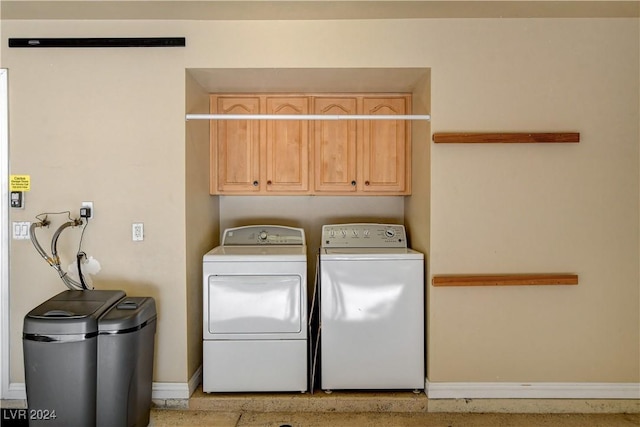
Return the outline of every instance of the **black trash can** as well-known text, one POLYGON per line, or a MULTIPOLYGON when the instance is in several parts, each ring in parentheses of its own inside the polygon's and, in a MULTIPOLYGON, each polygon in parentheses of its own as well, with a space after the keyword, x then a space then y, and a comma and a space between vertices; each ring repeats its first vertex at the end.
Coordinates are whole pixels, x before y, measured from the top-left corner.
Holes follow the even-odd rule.
POLYGON ((112 306, 125 297, 125 293, 121 291, 86 290, 88 291, 65 291, 51 298, 32 310, 24 317, 23 334, 23 343, 26 390, 30 419, 29 426, 45 426, 86 427, 95 425, 96 419, 97 370, 98 354, 98 321, 112 306))
POLYGON ((154 299, 149 297, 128 297, 119 302, 100 318, 98 326, 99 331, 98 342, 97 403, 97 427, 140 427, 149 425, 151 401, 155 335, 156 329, 156 308, 154 299))

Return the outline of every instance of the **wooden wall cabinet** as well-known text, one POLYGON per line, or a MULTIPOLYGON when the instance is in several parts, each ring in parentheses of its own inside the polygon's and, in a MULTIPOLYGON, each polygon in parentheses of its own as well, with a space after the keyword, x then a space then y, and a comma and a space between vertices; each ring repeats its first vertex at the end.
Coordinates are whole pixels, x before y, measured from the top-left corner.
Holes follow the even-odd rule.
MULTIPOLYGON (((223 120, 225 121, 211 121, 211 179, 210 190, 211 194, 234 193, 255 193, 260 191, 260 122, 253 120, 223 120)), ((259 114, 260 98, 249 96, 245 97, 217 96, 211 98, 211 111, 217 114, 259 114)))
MULTIPOLYGON (((410 122, 403 120, 373 120, 361 122, 363 126, 362 139, 363 152, 362 177, 363 184, 362 191, 368 193, 392 193, 409 194, 411 149, 410 142, 410 122)), ((363 114, 370 115, 401 115, 410 114, 410 100, 406 97, 364 97, 363 102, 363 114)))
MULTIPOLYGON (((265 138, 266 150, 265 154, 266 164, 266 192, 289 192, 304 193, 309 191, 309 151, 308 121, 296 120, 272 120, 266 122, 266 131, 265 138)), ((309 114, 308 97, 274 97, 266 96, 266 114, 305 115, 309 114)))
MULTIPOLYGON (((321 194, 396 194, 410 194, 410 123, 405 120, 341 120, 337 121, 314 121, 314 144, 315 194, 321 194)), ((314 114, 349 115, 401 115, 410 114, 411 95, 357 95, 314 96, 314 114)))
MULTIPOLYGON (((299 120, 276 120, 270 121, 249 119, 247 120, 215 120, 211 122, 211 161, 210 190, 211 194, 235 194, 308 193, 310 188, 309 175, 309 151, 308 122, 299 120)), ((308 96, 228 95, 212 95, 210 101, 210 111, 215 114, 309 114, 308 96)))
MULTIPOLYGON (((409 120, 248 120, 215 120, 211 122, 211 194, 305 194, 328 195, 410 195, 411 136, 409 120)), ((411 112, 411 96, 404 94, 303 94, 299 95, 279 94, 243 94, 239 95, 211 95, 211 113, 215 114, 358 115, 405 115, 411 112)))
MULTIPOLYGON (((358 147, 357 142, 357 130, 358 122, 354 120, 348 120, 330 121, 314 121, 314 133, 313 142, 315 158, 314 166, 315 192, 348 193, 355 193, 358 189, 357 183, 359 179, 357 172, 358 147)), ((314 114, 325 115, 353 115, 358 114, 356 97, 319 97, 314 97, 314 114)))

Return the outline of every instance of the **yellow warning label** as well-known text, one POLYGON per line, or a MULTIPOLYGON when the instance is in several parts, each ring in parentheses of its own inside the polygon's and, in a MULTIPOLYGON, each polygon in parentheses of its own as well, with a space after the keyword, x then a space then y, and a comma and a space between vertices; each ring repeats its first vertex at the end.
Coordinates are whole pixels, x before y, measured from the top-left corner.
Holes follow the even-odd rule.
POLYGON ((30 175, 10 175, 10 191, 30 191, 30 175))

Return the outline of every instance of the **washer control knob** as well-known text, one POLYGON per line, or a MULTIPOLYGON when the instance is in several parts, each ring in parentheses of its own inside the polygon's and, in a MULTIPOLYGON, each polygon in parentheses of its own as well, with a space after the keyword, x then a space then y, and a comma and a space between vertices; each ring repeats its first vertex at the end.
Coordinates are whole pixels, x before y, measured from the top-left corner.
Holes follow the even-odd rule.
POLYGON ((267 239, 268 235, 269 234, 265 231, 261 231, 258 236, 258 239, 261 241, 265 241, 267 239))
POLYGON ((385 230, 385 236, 388 238, 393 238, 395 235, 395 230, 389 228, 385 230))

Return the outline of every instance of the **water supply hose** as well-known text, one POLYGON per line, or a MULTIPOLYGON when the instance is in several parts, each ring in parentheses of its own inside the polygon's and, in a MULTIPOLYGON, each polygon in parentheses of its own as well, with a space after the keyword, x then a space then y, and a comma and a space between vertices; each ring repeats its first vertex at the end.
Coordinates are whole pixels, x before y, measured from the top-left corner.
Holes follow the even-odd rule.
POLYGON ((66 222, 59 227, 55 232, 52 238, 51 244, 51 248, 52 256, 57 263, 59 263, 59 258, 57 254, 57 242, 60 235, 67 227, 70 227, 82 225, 82 220, 78 219, 74 219, 74 220, 66 222))
POLYGON ((46 218, 39 222, 33 222, 30 226, 30 239, 35 248, 40 255, 51 265, 53 265, 53 260, 49 256, 44 250, 39 243, 35 232, 36 228, 49 226, 49 222, 46 218))
MULTIPOLYGON (((60 264, 60 260, 57 251, 57 242, 60 235, 66 228, 76 226, 82 225, 82 220, 78 219, 74 219, 74 220, 66 222, 59 227, 55 232, 52 238, 51 246, 52 256, 55 263, 54 267, 57 271, 61 279, 69 289, 76 290, 82 290, 87 289, 83 284, 79 283, 73 279, 61 268, 60 264)), ((81 274, 80 270, 78 273, 81 274)))
POLYGON ((52 255, 50 257, 38 242, 35 230, 38 228, 47 226, 51 223, 45 218, 39 222, 32 223, 30 227, 30 239, 37 252, 46 260, 49 265, 55 269, 63 282, 71 290, 80 290, 87 289, 86 286, 74 280, 61 268, 60 261, 57 251, 57 240, 64 229, 71 226, 77 226, 82 224, 82 220, 78 219, 66 222, 56 230, 52 239, 51 246, 52 255))

